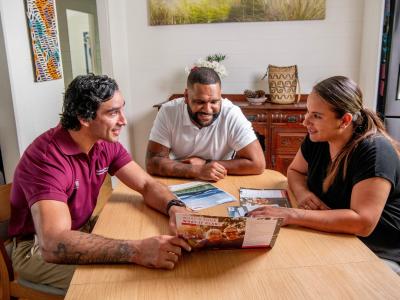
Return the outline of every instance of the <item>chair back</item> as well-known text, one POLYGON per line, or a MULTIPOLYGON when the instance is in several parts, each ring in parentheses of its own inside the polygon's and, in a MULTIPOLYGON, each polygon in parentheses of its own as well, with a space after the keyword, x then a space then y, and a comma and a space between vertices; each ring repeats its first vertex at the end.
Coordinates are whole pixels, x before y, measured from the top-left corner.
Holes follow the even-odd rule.
MULTIPOLYGON (((10 203, 11 188, 11 184, 6 184, 4 185, 0 185, 0 277, 2 281, 8 285, 8 282, 14 280, 14 275, 12 266, 12 262, 7 251, 6 246, 9 242, 8 231, 8 226, 11 212, 10 203)), ((2 298, 6 298, 9 297, 9 293, 8 289, 4 286, 2 286, 2 298)))
POLYGON ((10 249, 12 245, 8 235, 8 226, 11 214, 10 195, 11 197, 11 184, 4 185, 0 185, 0 299, 4 299, 7 300, 11 298, 15 298, 49 300, 62 300, 65 293, 63 290, 39 284, 32 283, 22 279, 17 280, 12 267, 12 262, 10 258, 10 249))
POLYGON ((6 184, 4 185, 0 185, 0 239, 5 240, 9 239, 8 238, 8 224, 10 217, 11 213, 10 200, 11 188, 11 184, 6 184))

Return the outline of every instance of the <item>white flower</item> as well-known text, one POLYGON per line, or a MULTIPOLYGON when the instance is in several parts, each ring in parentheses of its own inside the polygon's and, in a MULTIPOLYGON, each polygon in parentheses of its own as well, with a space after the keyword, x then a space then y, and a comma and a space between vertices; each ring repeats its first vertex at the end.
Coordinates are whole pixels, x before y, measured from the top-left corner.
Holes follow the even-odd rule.
POLYGON ((225 66, 220 63, 216 61, 210 61, 203 59, 198 59, 198 61, 191 67, 186 67, 185 70, 186 73, 189 74, 191 70, 195 67, 207 67, 213 69, 221 78, 227 76, 228 74, 226 69, 225 66))

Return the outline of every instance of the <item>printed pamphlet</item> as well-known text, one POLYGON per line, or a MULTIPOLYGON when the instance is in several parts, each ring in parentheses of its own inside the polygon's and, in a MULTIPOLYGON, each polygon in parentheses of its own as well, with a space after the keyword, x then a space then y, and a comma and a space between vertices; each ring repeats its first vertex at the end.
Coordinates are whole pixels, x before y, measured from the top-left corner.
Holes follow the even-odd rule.
POLYGON ((281 207, 291 207, 289 200, 287 191, 283 189, 260 189, 244 188, 240 188, 240 202, 241 206, 254 205, 277 205, 281 207))
POLYGON ((278 235, 283 219, 284 218, 268 218, 264 217, 250 218, 241 217, 237 218, 179 213, 176 216, 176 220, 178 235, 187 241, 193 249, 230 249, 253 248, 272 248, 278 235))
POLYGON ((260 189, 244 188, 240 188, 240 206, 231 206, 227 208, 228 212, 228 216, 233 217, 243 217, 249 212, 255 209, 266 205, 270 206, 283 207, 291 207, 288 197, 287 191, 283 189, 260 189))
MULTIPOLYGON (((244 205, 242 206, 231 206, 227 207, 229 217, 243 217, 249 212, 257 208, 262 207, 262 205, 244 205)), ((279 206, 277 205, 272 205, 275 206, 279 206)))
POLYGON ((231 195, 209 183, 196 181, 187 183, 169 186, 169 189, 182 201, 186 204, 186 206, 194 210, 199 210, 218 205, 224 203, 236 201, 236 199, 231 195))

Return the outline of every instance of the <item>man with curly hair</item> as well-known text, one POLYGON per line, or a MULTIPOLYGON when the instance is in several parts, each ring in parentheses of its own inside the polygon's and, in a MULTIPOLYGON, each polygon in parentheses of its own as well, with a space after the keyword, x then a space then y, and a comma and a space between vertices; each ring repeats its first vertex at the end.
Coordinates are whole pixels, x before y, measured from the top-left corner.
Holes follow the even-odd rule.
POLYGON ((116 82, 109 77, 90 74, 76 77, 66 90, 60 124, 39 136, 25 151, 15 171, 11 199, 11 217, 9 227, 9 235, 15 238, 12 259, 15 270, 23 279, 67 290, 76 264, 117 263, 133 263, 150 267, 172 269, 178 261, 182 248, 190 252, 190 247, 183 239, 173 236, 156 236, 141 240, 117 240, 81 231, 89 220, 95 207, 100 188, 107 174, 115 175, 126 185, 142 194, 147 205, 170 216, 170 225, 174 228, 175 212, 186 210, 167 188, 156 181, 136 164, 128 153, 118 141, 122 129, 127 123, 124 112, 125 102, 116 82))

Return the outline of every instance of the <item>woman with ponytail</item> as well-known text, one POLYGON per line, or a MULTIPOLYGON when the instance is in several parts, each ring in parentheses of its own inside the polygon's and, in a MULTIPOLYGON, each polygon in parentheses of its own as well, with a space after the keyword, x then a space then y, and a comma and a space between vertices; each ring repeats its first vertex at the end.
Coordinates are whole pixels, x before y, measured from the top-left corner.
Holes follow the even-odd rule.
POLYGON ((308 133, 300 149, 288 169, 288 183, 297 200, 298 208, 285 208, 263 207, 248 214, 254 216, 277 216, 284 217, 284 224, 293 224, 324 231, 356 234, 373 251, 400 275, 400 147, 387 133, 380 119, 375 113, 364 107, 360 88, 350 79, 343 76, 334 76, 319 83, 314 87, 307 101, 307 113, 303 124, 307 127, 308 133))

